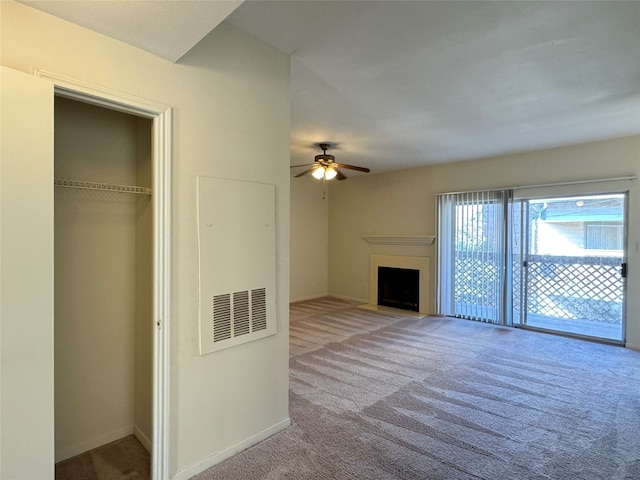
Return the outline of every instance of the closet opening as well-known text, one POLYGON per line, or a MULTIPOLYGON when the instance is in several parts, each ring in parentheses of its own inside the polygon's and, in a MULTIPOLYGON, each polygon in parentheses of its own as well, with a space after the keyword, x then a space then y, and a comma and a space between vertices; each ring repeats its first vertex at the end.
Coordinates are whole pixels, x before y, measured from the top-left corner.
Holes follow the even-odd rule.
MULTIPOLYGON (((145 212, 150 211, 151 217, 145 217, 151 224, 150 244, 146 244, 151 259, 149 263, 151 283, 151 304, 144 307, 150 309, 151 345, 150 402, 150 480, 169 480, 170 363, 171 285, 171 219, 172 109, 166 105, 75 80, 37 68, 34 75, 53 83, 55 102, 72 101, 71 108, 95 107, 100 111, 118 112, 132 116, 139 128, 144 123, 149 147, 149 164, 144 174, 150 177, 151 194, 146 203, 138 198, 137 193, 129 191, 125 194, 136 199, 136 217, 139 213, 138 203, 143 202, 145 212)), ((84 187, 77 190, 84 196, 116 196, 111 180, 96 176, 96 182, 82 178, 75 186, 84 187)), ((99 250, 84 261, 80 255, 68 255, 74 269, 93 269, 97 279, 113 273, 114 265, 109 265, 106 271, 97 271, 94 267, 106 252, 99 250)), ((98 129, 88 130, 79 125, 76 133, 83 132, 84 150, 89 144, 94 147, 89 153, 96 153, 103 147, 99 140, 98 129)), ((79 229, 94 229, 94 237, 102 238, 103 234, 99 227, 98 216, 86 215, 88 222, 80 222, 79 229)), ((81 327, 95 337, 101 330, 88 328, 90 318, 102 312, 93 307, 81 327)), ((97 363, 95 374, 115 374, 116 370, 107 361, 97 363)), ((71 165, 79 171, 90 173, 89 164, 79 161, 84 152, 78 152, 71 165)), ((85 451, 100 443, 109 442, 118 425, 105 437, 93 437, 94 444, 82 444, 85 451)), ((73 314, 78 314, 91 300, 80 295, 71 309, 73 314)), ((66 280, 61 274, 61 260, 56 259, 54 276, 57 284, 66 280)), ((96 421, 103 413, 94 408, 86 428, 93 427, 92 421, 96 421)), ((55 410, 54 396, 59 397, 63 386, 54 381, 56 392, 51 398, 52 410, 55 410)), ((108 465, 102 462, 107 471, 103 478, 119 477, 108 465)), ((63 348, 58 339, 67 340, 71 338, 56 334, 57 349, 63 348)), ((83 203, 77 200, 67 202, 81 211, 83 203)), ((60 422, 56 417, 56 435, 64 434, 60 422)), ((119 433, 126 436, 133 428, 127 424, 119 433)), ((105 288, 120 288, 116 283, 104 281, 105 288)), ((62 186, 54 190, 70 193, 73 189, 62 186)), ((81 367, 78 361, 69 362, 72 369, 81 367)), ((60 315, 54 311, 55 325, 60 322, 60 315)), ((60 154, 54 151, 57 162, 60 166, 60 154)), ((64 238, 54 234, 56 244, 64 238)), ((114 337, 114 330, 108 330, 107 336, 114 337)), ((105 217, 111 217, 106 211, 98 211, 105 217)), ((124 201, 118 195, 117 206, 124 201)), ((63 214, 55 221, 64 222, 63 214)), ((63 128, 56 121, 55 130, 63 128)), ((96 205, 109 205, 103 200, 96 205)), ((80 248, 87 250, 87 245, 83 243, 80 248)), ((73 151, 78 145, 71 143, 73 151)), ((79 473, 73 478, 82 478, 79 473)), ((82 348, 89 350, 86 343, 82 348)), ((136 169, 142 167, 136 162, 136 169)), ((51 165, 52 172, 57 165, 51 165)), ((143 175, 136 170, 136 176, 143 175)), ((62 181, 71 179, 57 178, 62 181)))
POLYGON ((151 464, 154 429, 154 266, 155 259, 154 200, 153 119, 60 96, 55 96, 54 168, 55 186, 54 209, 54 353, 56 480, 76 478, 152 478, 151 464))

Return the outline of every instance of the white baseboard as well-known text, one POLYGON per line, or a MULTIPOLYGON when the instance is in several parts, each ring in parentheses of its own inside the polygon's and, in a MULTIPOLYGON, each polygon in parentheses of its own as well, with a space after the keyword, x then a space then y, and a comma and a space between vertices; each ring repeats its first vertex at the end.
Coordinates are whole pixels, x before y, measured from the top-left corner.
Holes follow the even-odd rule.
POLYGON ((359 298, 346 296, 332 293, 329 293, 328 296, 339 299, 360 304, 368 304, 369 302, 368 298, 366 299, 359 298))
POLYGON ((134 425, 133 430, 133 434, 139 441, 147 451, 147 452, 151 453, 151 442, 147 435, 144 434, 141 429, 138 428, 138 426, 134 425))
POLYGON ((118 440, 134 433, 134 426, 130 425, 96 437, 69 445, 63 446, 56 446, 55 453, 55 461, 56 463, 73 457, 111 442, 118 440))
POLYGON ((290 298, 289 303, 294 303, 303 301, 310 300, 327 297, 330 294, 326 293, 322 293, 324 294, 317 294, 306 296, 299 297, 295 298, 290 298))
POLYGON ((291 425, 291 420, 287 417, 286 419, 239 443, 209 457, 189 468, 181 471, 171 477, 171 480, 187 480, 209 468, 231 457, 236 454, 241 452, 277 433, 287 428, 291 425))

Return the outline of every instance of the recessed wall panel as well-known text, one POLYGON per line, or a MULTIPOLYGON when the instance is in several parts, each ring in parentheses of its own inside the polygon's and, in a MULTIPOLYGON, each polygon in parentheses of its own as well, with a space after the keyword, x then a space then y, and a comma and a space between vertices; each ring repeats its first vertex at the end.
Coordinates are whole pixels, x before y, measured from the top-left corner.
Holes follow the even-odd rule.
POLYGON ((201 355, 276 334, 275 301, 276 242, 275 233, 275 189, 274 185, 201 176, 197 178, 198 198, 199 288, 200 299, 199 342, 201 355))

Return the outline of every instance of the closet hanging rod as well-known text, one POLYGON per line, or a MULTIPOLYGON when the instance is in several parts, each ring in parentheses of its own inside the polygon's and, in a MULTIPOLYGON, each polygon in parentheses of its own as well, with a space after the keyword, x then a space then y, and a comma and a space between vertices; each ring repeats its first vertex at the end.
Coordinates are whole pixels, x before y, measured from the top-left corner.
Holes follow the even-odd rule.
POLYGON ((54 185, 61 187, 83 189, 105 191, 119 193, 124 193, 148 195, 152 195, 152 189, 150 188, 140 186, 118 185, 95 182, 83 181, 64 179, 54 179, 54 185))

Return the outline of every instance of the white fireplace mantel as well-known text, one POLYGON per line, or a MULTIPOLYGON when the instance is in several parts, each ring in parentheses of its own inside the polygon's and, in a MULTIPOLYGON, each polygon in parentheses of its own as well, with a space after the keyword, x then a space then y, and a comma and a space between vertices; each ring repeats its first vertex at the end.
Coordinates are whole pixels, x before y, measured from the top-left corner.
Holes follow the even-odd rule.
POLYGON ((362 238, 367 242, 371 244, 397 245, 418 246, 432 246, 435 240, 435 236, 420 235, 414 236, 388 235, 384 236, 380 235, 366 235, 362 238))

